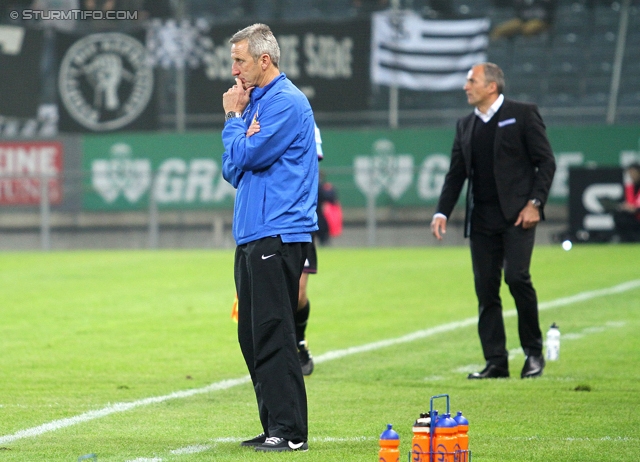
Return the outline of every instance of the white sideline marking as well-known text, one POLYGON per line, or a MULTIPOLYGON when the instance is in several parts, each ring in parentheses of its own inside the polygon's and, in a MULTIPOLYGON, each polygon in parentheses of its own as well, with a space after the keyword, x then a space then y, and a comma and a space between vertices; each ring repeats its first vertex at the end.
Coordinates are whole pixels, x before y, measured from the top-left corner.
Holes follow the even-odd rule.
POLYGON ((597 442, 604 441, 639 441, 639 438, 617 436, 613 437, 607 436, 597 438, 585 437, 562 437, 564 438, 548 437, 532 436, 530 437, 508 437, 503 439, 516 440, 523 440, 528 441, 543 440, 578 441, 585 441, 589 442, 593 441, 597 442))
MULTIPOLYGON (((366 436, 358 436, 356 437, 310 437, 309 440, 311 442, 359 442, 373 440, 378 440, 378 437, 366 436)), ((218 437, 211 440, 216 443, 237 443, 241 442, 245 438, 233 437, 218 437)))
POLYGON ((205 445, 195 445, 186 447, 178 449, 172 450, 171 449, 170 453, 175 455, 194 454, 198 453, 203 452, 211 448, 213 446, 205 445))
POLYGON ((221 443, 233 443, 238 442, 238 443, 242 441, 247 438, 233 437, 220 437, 213 439, 214 442, 221 443))
MULTIPOLYGON (((182 455, 195 454, 207 451, 213 447, 209 445, 195 445, 168 451, 173 455, 182 455)), ((163 458, 137 458, 130 460, 125 462, 163 462, 163 458)))
MULTIPOLYGON (((331 437, 312 437, 308 440, 312 442, 349 443, 370 441, 377 440, 377 437, 367 436, 358 436, 356 437, 343 438, 331 437)), ((173 455, 181 455, 194 454, 204 452, 214 447, 210 445, 195 445, 169 451, 173 455)), ((226 443, 239 443, 243 438, 226 437, 212 439, 212 441, 226 443)), ((164 459, 160 458, 136 458, 125 462, 163 462, 164 459)))
MULTIPOLYGON (((152 397, 130 402, 117 403, 98 410, 91 411, 72 417, 53 421, 8 435, 0 436, 0 444, 4 444, 28 437, 32 437, 110 415, 114 413, 127 411, 137 407, 164 402, 173 399, 186 398, 200 394, 227 389, 250 382, 249 375, 240 378, 225 380, 213 383, 205 387, 175 392, 167 395, 152 397)), ((314 358, 314 362, 319 363, 352 355, 410 342, 475 324, 477 320, 476 316, 456 322, 449 323, 412 333, 398 338, 379 341, 363 345, 325 353, 314 358)), ((584 292, 550 301, 539 303, 539 310, 544 310, 608 295, 625 292, 640 287, 640 278, 608 288, 584 292)), ((504 313, 504 316, 515 316, 517 310, 513 309, 504 313)))
POLYGON ((13 434, 0 437, 0 444, 8 443, 23 438, 37 436, 44 433, 57 430, 84 422, 104 417, 114 413, 127 411, 134 408, 151 404, 160 403, 172 399, 185 398, 204 393, 226 389, 249 382, 251 377, 247 376, 236 379, 231 379, 213 383, 205 387, 175 392, 167 395, 147 398, 140 400, 131 402, 119 403, 97 410, 87 412, 73 417, 52 421, 32 428, 19 431, 13 434))

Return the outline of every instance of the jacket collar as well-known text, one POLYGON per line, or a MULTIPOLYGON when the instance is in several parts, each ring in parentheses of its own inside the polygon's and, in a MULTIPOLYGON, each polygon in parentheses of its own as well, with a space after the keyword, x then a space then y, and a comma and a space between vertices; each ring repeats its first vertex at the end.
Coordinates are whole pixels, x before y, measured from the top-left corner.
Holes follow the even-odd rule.
POLYGON ((286 76, 284 73, 280 73, 279 75, 266 85, 262 88, 258 87, 254 89, 251 93, 251 102, 254 103, 258 102, 267 92, 279 82, 280 82, 286 78, 286 76))

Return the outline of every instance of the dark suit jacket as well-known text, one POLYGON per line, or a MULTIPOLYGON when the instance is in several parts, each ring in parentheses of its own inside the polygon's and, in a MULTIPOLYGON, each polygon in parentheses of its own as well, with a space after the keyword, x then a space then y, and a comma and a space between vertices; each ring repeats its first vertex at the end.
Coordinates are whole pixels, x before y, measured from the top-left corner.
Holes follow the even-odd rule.
MULTIPOLYGON (((494 144, 494 172, 500 205, 505 218, 509 221, 515 221, 519 213, 530 199, 537 198, 544 204, 547 200, 555 170, 555 161, 551 147, 546 134, 545 127, 536 105, 505 99, 497 116, 499 117, 494 144)), ((465 180, 469 179, 465 220, 465 238, 470 232, 470 216, 473 205, 471 178, 472 178, 471 146, 475 113, 458 120, 451 158, 450 168, 446 176, 436 211, 449 217, 457 202, 465 180)), ((541 206, 541 217, 544 218, 543 211, 541 206)))

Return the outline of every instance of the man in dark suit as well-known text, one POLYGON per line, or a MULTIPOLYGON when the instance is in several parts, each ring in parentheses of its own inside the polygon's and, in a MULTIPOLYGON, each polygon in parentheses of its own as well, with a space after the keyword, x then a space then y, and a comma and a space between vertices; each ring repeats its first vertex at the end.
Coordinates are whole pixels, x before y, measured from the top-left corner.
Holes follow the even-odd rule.
POLYGON ((543 207, 547 199, 555 170, 555 159, 545 131, 545 126, 535 105, 508 100, 503 97, 504 77, 502 70, 494 63, 480 63, 470 70, 464 87, 469 104, 475 107, 474 112, 458 121, 452 151, 451 162, 431 225, 432 234, 440 240, 446 232, 447 221, 458 199, 465 181, 468 180, 464 237, 469 236, 476 294, 479 304, 478 330, 486 363, 484 370, 468 375, 469 379, 509 377, 508 356, 500 293, 502 271, 517 308, 519 337, 526 359, 521 374, 522 378, 541 376, 545 365, 542 353, 543 343, 539 322, 537 296, 531 281, 529 270, 535 237, 535 227, 543 217, 543 207))

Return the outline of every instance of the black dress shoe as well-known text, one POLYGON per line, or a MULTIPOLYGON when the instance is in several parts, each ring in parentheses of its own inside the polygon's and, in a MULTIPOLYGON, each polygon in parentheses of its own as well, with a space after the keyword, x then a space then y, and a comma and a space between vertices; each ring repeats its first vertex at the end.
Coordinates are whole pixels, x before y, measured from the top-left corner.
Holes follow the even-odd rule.
POLYGON ((482 371, 469 374, 467 379, 479 379, 502 378, 509 378, 509 372, 506 368, 499 366, 491 364, 487 364, 485 368, 482 371))
POLYGON ((535 356, 531 355, 527 356, 521 373, 521 378, 528 378, 541 376, 543 372, 545 365, 545 361, 543 355, 535 356))

